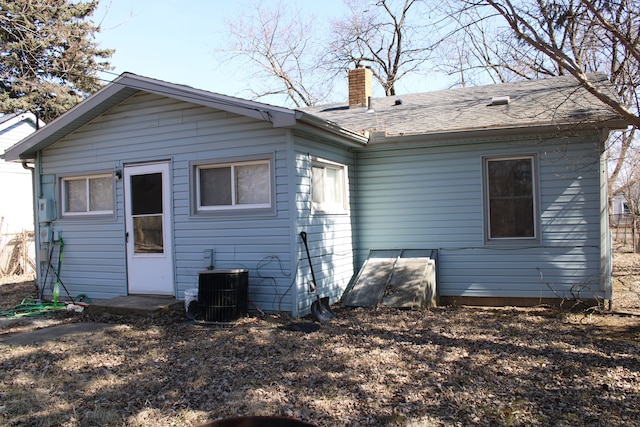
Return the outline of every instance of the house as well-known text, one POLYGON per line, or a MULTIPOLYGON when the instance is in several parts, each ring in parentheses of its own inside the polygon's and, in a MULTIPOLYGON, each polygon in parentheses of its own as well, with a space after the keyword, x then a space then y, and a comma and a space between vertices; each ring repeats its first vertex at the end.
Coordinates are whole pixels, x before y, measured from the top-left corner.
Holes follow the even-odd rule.
POLYGON ((32 273, 32 263, 35 257, 32 235, 34 230, 32 175, 32 170, 19 163, 6 162, 1 156, 5 150, 35 131, 40 126, 44 125, 43 121, 38 121, 32 112, 23 112, 0 115, 0 274, 17 272, 32 273))
POLYGON ((621 194, 616 194, 618 195, 613 196, 611 200, 612 209, 613 217, 613 225, 618 225, 622 220, 623 224, 629 218, 630 210, 625 196, 621 194))
POLYGON ((234 98, 126 73, 53 122, 5 152, 6 159, 32 162, 38 173, 36 183, 40 281, 57 246, 64 241, 64 261, 60 277, 72 295, 85 294, 94 299, 133 294, 173 295, 180 300, 207 268, 248 271, 248 298, 251 305, 265 311, 284 311, 298 317, 307 314, 317 294, 338 301, 373 249, 436 249, 438 254, 438 296, 443 303, 528 304, 573 297, 601 299, 611 298, 606 172, 603 151, 609 131, 625 127, 624 121, 566 77, 375 99, 370 99, 370 70, 360 67, 350 73, 350 101, 344 104, 295 110, 234 98), (300 237, 301 230, 307 234, 313 275, 300 237))
MULTIPOLYGON (((11 234, 20 232, 24 230, 33 231, 34 226, 33 215, 33 205, 32 174, 30 170, 25 168, 19 163, 13 163, 0 159, 0 234, 11 234)), ((37 120, 33 113, 25 112, 0 115, 0 154, 25 137, 36 131, 38 127, 37 120)), ((40 121, 40 126, 44 125, 40 121)))

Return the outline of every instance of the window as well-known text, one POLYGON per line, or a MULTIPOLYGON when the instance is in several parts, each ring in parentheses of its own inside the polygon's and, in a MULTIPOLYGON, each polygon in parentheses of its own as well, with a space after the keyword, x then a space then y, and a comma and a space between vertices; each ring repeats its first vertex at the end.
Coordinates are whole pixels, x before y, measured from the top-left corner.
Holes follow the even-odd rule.
POLYGON ((312 200, 314 209, 327 212, 345 212, 347 209, 346 194, 346 170, 345 166, 317 160, 312 163, 312 200))
POLYGON ((485 158, 484 165, 485 217, 486 241, 511 241, 518 239, 530 241, 538 239, 537 230, 538 216, 536 198, 536 169, 534 156, 525 156, 521 157, 495 158, 485 158))
POLYGON ((114 202, 113 179, 111 174, 103 175, 62 178, 61 182, 62 200, 62 212, 63 216, 83 215, 96 215, 113 214, 114 210, 114 202))
POLYGON ((197 165, 195 169, 197 202, 197 211, 214 211, 234 209, 248 209, 271 208, 271 170, 270 161, 265 160, 232 163, 197 165))

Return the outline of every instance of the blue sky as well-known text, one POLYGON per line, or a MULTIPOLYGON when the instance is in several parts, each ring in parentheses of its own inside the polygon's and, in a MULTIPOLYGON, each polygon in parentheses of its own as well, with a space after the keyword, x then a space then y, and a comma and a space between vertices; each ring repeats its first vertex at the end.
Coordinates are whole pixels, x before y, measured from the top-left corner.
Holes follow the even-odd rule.
MULTIPOLYGON (((110 60, 115 69, 111 72, 117 75, 126 71, 145 76, 224 94, 241 96, 248 80, 248 74, 230 64, 221 64, 220 55, 216 50, 224 46, 224 35, 227 28, 227 21, 246 12, 246 1, 224 0, 102 0, 93 21, 101 26, 101 31, 96 38, 101 47, 117 50, 110 60)), ((283 2, 300 8, 303 13, 314 14, 321 23, 339 16, 347 10, 342 0, 290 0, 283 2)), ((102 77, 111 81, 116 75, 106 74, 102 77)), ((416 85, 423 91, 439 87, 426 88, 416 85)), ((269 4, 279 0, 261 0, 269 4)), ((416 87, 409 78, 405 82, 416 87)))

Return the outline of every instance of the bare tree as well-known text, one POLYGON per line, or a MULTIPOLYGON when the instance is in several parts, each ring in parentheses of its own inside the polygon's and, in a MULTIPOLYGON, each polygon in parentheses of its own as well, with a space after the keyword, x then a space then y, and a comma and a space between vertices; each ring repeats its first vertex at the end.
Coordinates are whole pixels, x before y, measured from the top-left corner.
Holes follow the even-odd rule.
POLYGON ((491 83, 501 83, 525 79, 533 79, 562 74, 562 71, 542 59, 543 55, 533 47, 524 45, 517 39, 509 28, 505 28, 498 18, 488 8, 474 7, 458 3, 443 3, 440 8, 440 13, 448 17, 441 36, 442 41, 438 46, 435 54, 434 67, 448 75, 453 77, 452 86, 466 86, 491 83))
POLYGON ((334 69, 345 70, 360 65, 367 65, 371 67, 374 78, 379 82, 387 96, 396 95, 395 86, 396 82, 406 75, 417 70, 429 59, 432 49, 427 37, 429 33, 423 19, 424 10, 418 10, 419 6, 425 6, 426 2, 415 0, 380 0, 373 2, 365 0, 348 0, 347 4, 351 13, 347 17, 333 22, 333 39, 330 44, 327 59, 334 69))
POLYGON ((260 88, 250 87, 252 99, 258 99, 278 95, 285 97, 285 103, 293 103, 296 107, 311 106, 326 98, 331 89, 323 75, 322 67, 317 66, 318 49, 315 34, 313 17, 304 18, 300 12, 279 2, 271 8, 261 2, 255 1, 247 4, 245 8, 250 13, 228 23, 230 47, 226 51, 228 60, 240 60, 257 69, 254 75, 264 83, 260 88))
POLYGON ((396 83, 405 76, 420 69, 429 58, 432 48, 428 42, 430 33, 427 29, 430 18, 425 18, 430 3, 425 0, 344 0, 349 12, 345 18, 332 21, 330 31, 317 27, 321 23, 313 17, 306 17, 298 10, 281 2, 272 8, 255 0, 244 8, 250 13, 228 23, 228 33, 229 47, 225 49, 228 62, 242 60, 253 70, 256 78, 250 90, 252 98, 257 99, 275 95, 285 96, 286 101, 298 107, 317 104, 329 100, 334 81, 346 81, 344 72, 359 65, 368 65, 387 96, 394 95, 396 83), (263 82, 263 87, 255 88, 256 79, 263 82))
MULTIPOLYGON (((633 247, 633 252, 640 252, 640 168, 636 165, 640 165, 640 151, 637 146, 633 146, 626 152, 627 160, 619 172, 618 186, 614 191, 612 195, 622 195, 624 198, 629 209, 632 224, 631 224, 633 247)), ((633 131, 630 141, 638 142, 633 137, 633 131)))
POLYGON ((498 50, 502 45, 496 42, 497 35, 487 21, 477 16, 478 9, 472 9, 455 10, 450 3, 446 3, 443 10, 443 14, 448 14, 452 23, 448 24, 454 31, 447 31, 441 35, 442 41, 436 48, 433 68, 453 78, 451 86, 465 87, 485 83, 498 83, 512 80, 505 73, 510 62, 501 60, 498 50))
POLYGON ((555 1, 533 0, 480 0, 464 2, 468 8, 488 8, 495 13, 489 16, 501 18, 511 31, 520 56, 522 49, 533 48, 537 56, 530 63, 533 70, 552 75, 570 74, 588 91, 623 117, 636 128, 640 126, 638 87, 640 83, 640 2, 636 0, 573 0, 555 1), (592 71, 607 71, 616 87, 617 94, 612 94, 596 85, 589 76, 592 71))
MULTIPOLYGON (((449 9, 448 13, 455 21, 452 38, 465 53, 468 62, 445 64, 450 72, 454 71, 466 77, 480 75, 482 70, 494 81, 562 75, 572 75, 585 88, 632 124, 634 129, 640 125, 638 88, 640 83, 640 3, 636 0, 563 0, 554 1, 536 0, 464 0, 456 10, 449 9), (613 92, 596 85, 590 80, 594 72, 605 72, 611 79, 613 92)), ((614 195, 629 185, 628 174, 639 166, 631 160, 637 157, 634 136, 638 133, 632 130, 614 135, 610 138, 607 152, 610 159, 609 194, 614 195)))

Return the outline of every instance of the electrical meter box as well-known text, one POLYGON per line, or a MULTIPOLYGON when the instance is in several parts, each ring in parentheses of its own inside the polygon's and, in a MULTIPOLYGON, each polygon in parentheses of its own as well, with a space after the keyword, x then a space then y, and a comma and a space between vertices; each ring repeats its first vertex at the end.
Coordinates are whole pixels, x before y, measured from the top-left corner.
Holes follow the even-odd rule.
POLYGON ((41 225, 39 228, 40 238, 40 242, 43 243, 50 243, 51 241, 51 227, 47 225, 41 225))
POLYGON ((47 199, 42 198, 38 200, 38 205, 37 203, 38 211, 38 222, 51 222, 54 218, 53 200, 47 199))

